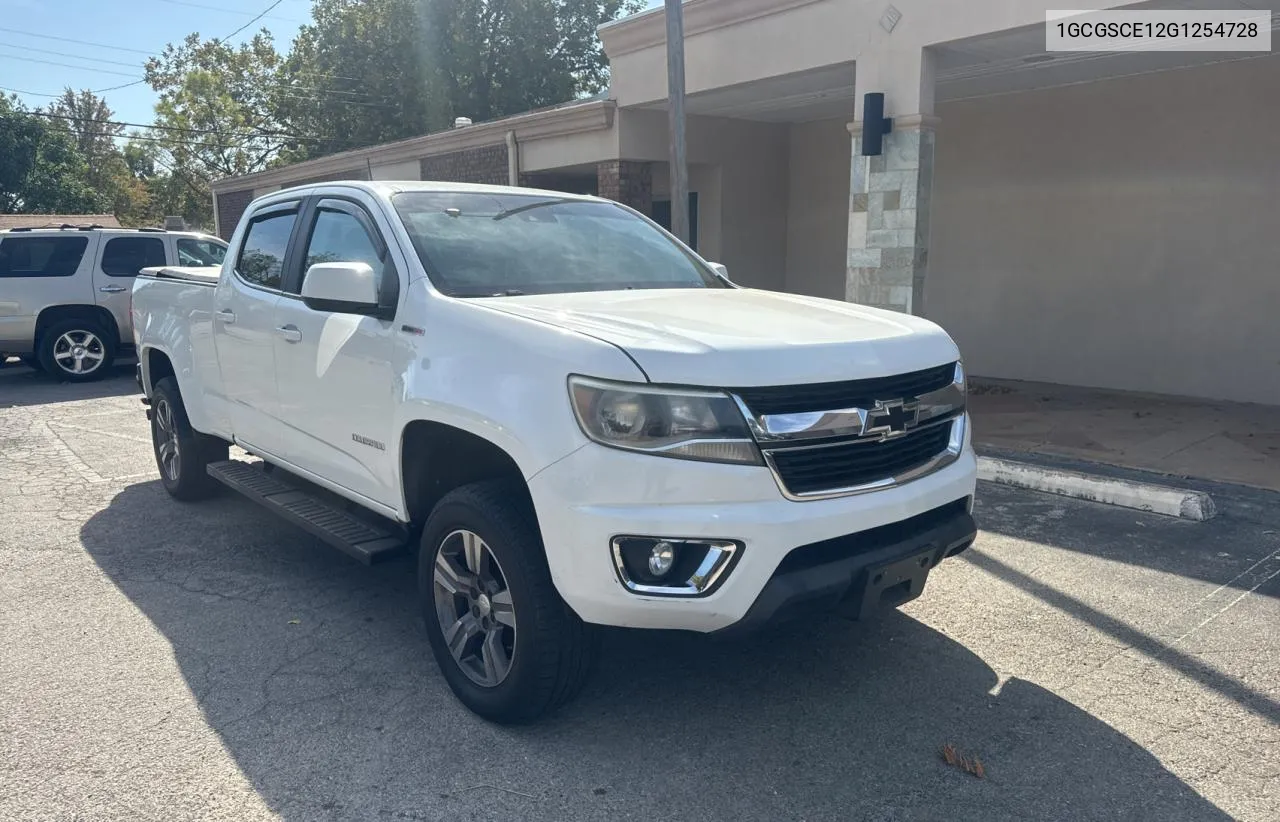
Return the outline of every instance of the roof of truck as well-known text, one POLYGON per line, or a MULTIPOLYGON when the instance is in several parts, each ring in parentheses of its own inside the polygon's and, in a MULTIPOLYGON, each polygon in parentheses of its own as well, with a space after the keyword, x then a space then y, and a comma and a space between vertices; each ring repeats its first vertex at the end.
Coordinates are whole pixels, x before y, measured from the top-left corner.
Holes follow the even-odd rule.
POLYGON ((549 195, 561 199, 588 200, 600 200, 600 197, 523 187, 438 181, 393 181, 334 180, 306 184, 280 190, 264 196, 274 199, 289 194, 297 194, 316 189, 339 187, 357 188, 378 195, 386 196, 398 193, 419 191, 519 195, 549 195))

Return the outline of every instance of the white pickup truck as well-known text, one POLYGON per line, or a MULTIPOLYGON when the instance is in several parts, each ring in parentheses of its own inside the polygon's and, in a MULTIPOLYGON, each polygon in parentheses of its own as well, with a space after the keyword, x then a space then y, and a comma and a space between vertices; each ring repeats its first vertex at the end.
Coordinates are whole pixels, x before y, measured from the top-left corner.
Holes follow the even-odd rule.
POLYGON ((177 499, 192 500, 227 484, 367 563, 417 547, 421 605, 434 655, 456 696, 474 712, 498 722, 528 721, 571 699, 585 681, 597 648, 597 625, 737 633, 776 618, 836 611, 856 618, 918 597, 933 566, 972 544, 976 467, 969 439, 965 378, 956 346, 940 328, 924 319, 832 301, 736 287, 722 267, 705 261, 639 213, 608 200, 523 189, 452 184, 343 182, 284 190, 253 201, 237 228, 221 269, 148 269, 136 282, 131 303, 140 371, 162 484, 177 499), (230 443, 258 458, 228 460, 230 443))

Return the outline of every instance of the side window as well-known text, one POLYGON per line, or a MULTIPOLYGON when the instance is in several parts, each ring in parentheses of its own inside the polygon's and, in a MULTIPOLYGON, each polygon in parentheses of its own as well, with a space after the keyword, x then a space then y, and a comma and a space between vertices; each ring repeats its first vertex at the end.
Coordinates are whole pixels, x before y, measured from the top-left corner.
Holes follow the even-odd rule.
POLYGON ((302 279, 313 264, 332 262, 363 262, 369 264, 375 272, 382 272, 382 263, 375 245, 364 227, 357 218, 345 212, 322 209, 317 212, 307 248, 302 279))
POLYGON ((178 266, 221 266, 225 258, 227 249, 225 245, 208 240, 199 240, 188 238, 178 238, 177 245, 178 266))
POLYGON ((103 272, 111 276, 126 277, 134 277, 145 267, 166 266, 164 245, 161 239, 153 237, 115 237, 107 241, 102 254, 101 267, 103 272))
POLYGON ((248 228, 235 268, 236 273, 249 284, 277 290, 281 287, 281 276, 288 242, 297 216, 296 212, 273 214, 253 221, 248 228))
POLYGON ((44 236, 40 237, 21 237, 7 236, 0 240, 0 278, 49 277, 62 277, 75 275, 88 244, 87 237, 44 236))

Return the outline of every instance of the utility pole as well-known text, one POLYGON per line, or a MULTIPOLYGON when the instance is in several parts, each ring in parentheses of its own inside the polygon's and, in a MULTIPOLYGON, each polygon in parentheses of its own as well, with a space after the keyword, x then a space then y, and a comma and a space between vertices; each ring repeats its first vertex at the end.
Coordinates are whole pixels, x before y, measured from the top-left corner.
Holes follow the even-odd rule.
POLYGON ((688 174, 686 155, 685 126, 685 69, 682 0, 665 0, 668 68, 669 152, 671 209, 671 223, 672 233, 683 242, 688 243, 690 239, 689 215, 688 174))

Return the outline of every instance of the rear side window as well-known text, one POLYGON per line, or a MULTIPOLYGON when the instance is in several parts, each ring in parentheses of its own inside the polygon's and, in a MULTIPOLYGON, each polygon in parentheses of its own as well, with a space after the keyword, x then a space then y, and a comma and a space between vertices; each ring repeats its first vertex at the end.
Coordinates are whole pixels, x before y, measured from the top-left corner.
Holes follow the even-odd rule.
POLYGON ((89 240, 82 236, 60 236, 18 237, 8 236, 0 240, 0 278, 49 277, 63 277, 73 275, 78 268, 89 240))
POLYGON ((180 237, 177 242, 178 266, 221 266, 225 258, 227 249, 225 245, 209 240, 199 240, 180 237))
POLYGON ((281 276, 288 243, 297 216, 296 212, 273 214, 253 221, 248 228, 235 269, 238 275, 251 285, 278 290, 281 286, 281 276))
POLYGON ((161 267, 166 265, 165 252, 163 241, 153 237, 116 237, 107 241, 102 254, 101 268, 107 275, 121 277, 135 277, 143 267, 161 267))

